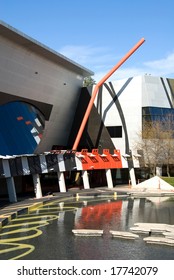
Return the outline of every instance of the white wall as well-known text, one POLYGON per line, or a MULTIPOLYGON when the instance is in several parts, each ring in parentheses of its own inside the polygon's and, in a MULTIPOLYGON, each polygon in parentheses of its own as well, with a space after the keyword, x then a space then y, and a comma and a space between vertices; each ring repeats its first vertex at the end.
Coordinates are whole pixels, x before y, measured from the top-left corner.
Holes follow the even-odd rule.
MULTIPOLYGON (((122 131, 123 133, 121 138, 111 138, 113 143, 116 148, 121 150, 121 154, 123 155, 128 152, 126 149, 128 143, 131 151, 132 149, 132 154, 137 154, 137 151, 135 149, 135 144, 138 140, 142 129, 142 107, 149 106, 171 108, 172 97, 172 93, 169 86, 166 78, 154 77, 150 75, 145 75, 143 76, 137 76, 132 78, 115 81, 108 83, 102 87, 102 118, 106 127, 109 126, 122 126, 122 131), (116 100, 116 95, 118 99, 118 102, 114 101, 114 96, 116 100), (115 106, 117 102, 120 106, 115 106), (109 92, 112 92, 112 96, 111 96, 109 92), (123 114, 121 119, 121 113, 123 114), (109 89, 105 87, 109 87, 109 89)), ((134 161, 134 167, 139 166, 138 159, 133 157, 134 161)), ((96 107, 100 98, 101 98, 99 94, 95 101, 96 107)), ((123 163, 125 167, 127 164, 127 162, 123 157, 123 163)), ((100 112, 99 107, 97 112, 100 112)))
MULTIPOLYGON (((122 155, 128 152, 126 149, 126 134, 127 132, 130 149, 132 149, 133 143, 137 137, 137 133, 141 128, 142 124, 141 119, 142 95, 142 78, 143 77, 139 76, 134 78, 129 81, 129 83, 127 79, 111 82, 114 89, 113 94, 118 96, 119 107, 118 107, 109 93, 105 86, 103 86, 102 91, 102 118, 106 127, 109 126, 122 126, 122 138, 111 138, 115 147, 120 150, 122 155), (123 118, 120 116, 123 111, 123 118), (123 120, 124 122, 125 125, 123 125, 123 120)), ((123 157, 123 162, 125 167, 127 167, 127 162, 123 157)), ((109 83, 106 84, 111 88, 109 83)), ((95 103, 97 105, 97 97, 95 103)))

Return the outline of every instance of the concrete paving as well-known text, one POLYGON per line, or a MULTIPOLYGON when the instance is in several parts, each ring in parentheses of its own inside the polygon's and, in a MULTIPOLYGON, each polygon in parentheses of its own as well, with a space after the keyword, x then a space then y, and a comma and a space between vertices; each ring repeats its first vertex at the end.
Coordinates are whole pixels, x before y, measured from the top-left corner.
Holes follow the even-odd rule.
POLYGON ((146 243, 152 244, 163 245, 174 246, 174 240, 169 238, 161 237, 147 237, 143 239, 146 243))
MULTIPOLYGON (((116 189, 100 188, 92 189, 84 190, 86 189, 81 190, 78 188, 73 188, 66 191, 68 192, 62 193, 58 192, 51 195, 43 196, 44 197, 38 199, 25 197, 18 198, 18 202, 14 203, 10 203, 6 200, 1 200, 0 209, 0 229, 5 225, 12 219, 16 217, 21 214, 28 213, 31 208, 36 208, 47 202, 67 197, 86 197, 91 196, 89 197, 106 196, 112 196, 112 197, 117 195, 116 189)), ((122 193, 126 194, 126 191, 122 190, 123 191, 119 191, 121 195, 122 193)))
POLYGON ((174 234, 174 225, 165 224, 157 223, 136 223, 133 228, 132 226, 130 229, 132 232, 141 233, 157 233, 155 234, 159 233, 168 232, 173 232, 174 234))
POLYGON ((72 194, 67 193, 61 194, 63 193, 60 193, 56 196, 51 195, 40 198, 40 199, 24 197, 19 199, 20 200, 16 203, 11 203, 7 202, 7 203, 0 206, 0 229, 10 221, 10 220, 15 218, 21 214, 23 214, 27 213, 32 209, 36 208, 48 202, 53 200, 57 200, 58 198, 71 197, 72 197, 72 194))
POLYGON ((132 227, 129 229, 133 232, 144 234, 148 234, 149 236, 142 239, 147 243, 152 244, 174 246, 174 225, 165 224, 155 223, 136 223, 134 226, 136 227, 132 227))
POLYGON ((139 235, 129 232, 121 231, 114 231, 110 230, 110 232, 112 236, 113 237, 127 239, 134 239, 139 238, 139 235))
POLYGON ((74 229, 71 231, 75 234, 73 235, 80 236, 102 236, 103 234, 103 230, 89 229, 74 229))

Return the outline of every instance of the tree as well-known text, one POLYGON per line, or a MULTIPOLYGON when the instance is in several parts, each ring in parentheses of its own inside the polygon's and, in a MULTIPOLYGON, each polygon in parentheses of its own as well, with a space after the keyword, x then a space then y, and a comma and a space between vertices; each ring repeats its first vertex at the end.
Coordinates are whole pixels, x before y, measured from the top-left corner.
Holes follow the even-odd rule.
POLYGON ((172 114, 168 114, 163 121, 162 126, 164 127, 162 135, 163 137, 163 143, 164 163, 166 165, 167 169, 167 174, 169 178, 170 176, 170 168, 169 168, 171 164, 174 164, 174 126, 174 117, 172 114))
POLYGON ((85 87, 94 85, 95 84, 96 84, 95 80, 91 77, 85 77, 83 82, 83 86, 85 87))
POLYGON ((143 127, 142 131, 138 134, 138 140, 135 144, 134 147, 135 146, 137 150, 142 150, 144 155, 145 165, 145 166, 150 168, 152 174, 156 176, 156 171, 157 167, 161 167, 164 165, 168 166, 167 167, 167 175, 170 176, 170 169, 169 171, 170 164, 174 164, 174 140, 173 119, 173 115, 172 117, 168 115, 163 118, 163 120, 148 121, 144 121, 143 123, 143 127))

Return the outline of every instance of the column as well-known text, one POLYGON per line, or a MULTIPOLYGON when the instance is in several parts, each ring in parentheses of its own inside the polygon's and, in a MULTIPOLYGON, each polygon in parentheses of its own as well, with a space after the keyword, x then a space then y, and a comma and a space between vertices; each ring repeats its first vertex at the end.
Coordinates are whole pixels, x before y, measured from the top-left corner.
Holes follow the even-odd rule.
POLYGON ((12 202, 17 202, 16 190, 15 187, 14 179, 13 177, 9 177, 7 178, 6 179, 7 186, 9 197, 9 201, 12 202))
POLYGON ((112 178, 111 169, 106 169, 105 172, 106 172, 106 176, 108 188, 113 188, 113 183, 112 178))
POLYGON ((33 177, 34 189, 36 197, 37 198, 42 198, 42 192, 41 187, 40 178, 39 174, 33 174, 32 177, 33 177))
POLYGON ((84 189, 90 189, 89 178, 88 179, 88 174, 87 170, 82 170, 82 177, 83 181, 84 189))
POLYGON ((136 182, 135 171, 133 167, 131 168, 129 168, 129 172, 131 183, 132 186, 136 186, 136 182))
POLYGON ((64 174, 63 172, 57 172, 59 185, 60 191, 61 192, 66 192, 66 187, 65 183, 64 174))

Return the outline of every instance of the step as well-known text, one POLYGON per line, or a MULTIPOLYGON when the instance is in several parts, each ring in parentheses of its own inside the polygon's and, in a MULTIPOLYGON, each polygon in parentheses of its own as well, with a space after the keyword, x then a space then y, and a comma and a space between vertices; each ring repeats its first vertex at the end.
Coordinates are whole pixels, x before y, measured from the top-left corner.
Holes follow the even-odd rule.
POLYGON ((89 229, 74 229, 71 231, 75 234, 73 235, 80 236, 102 236, 103 234, 103 230, 89 229))

